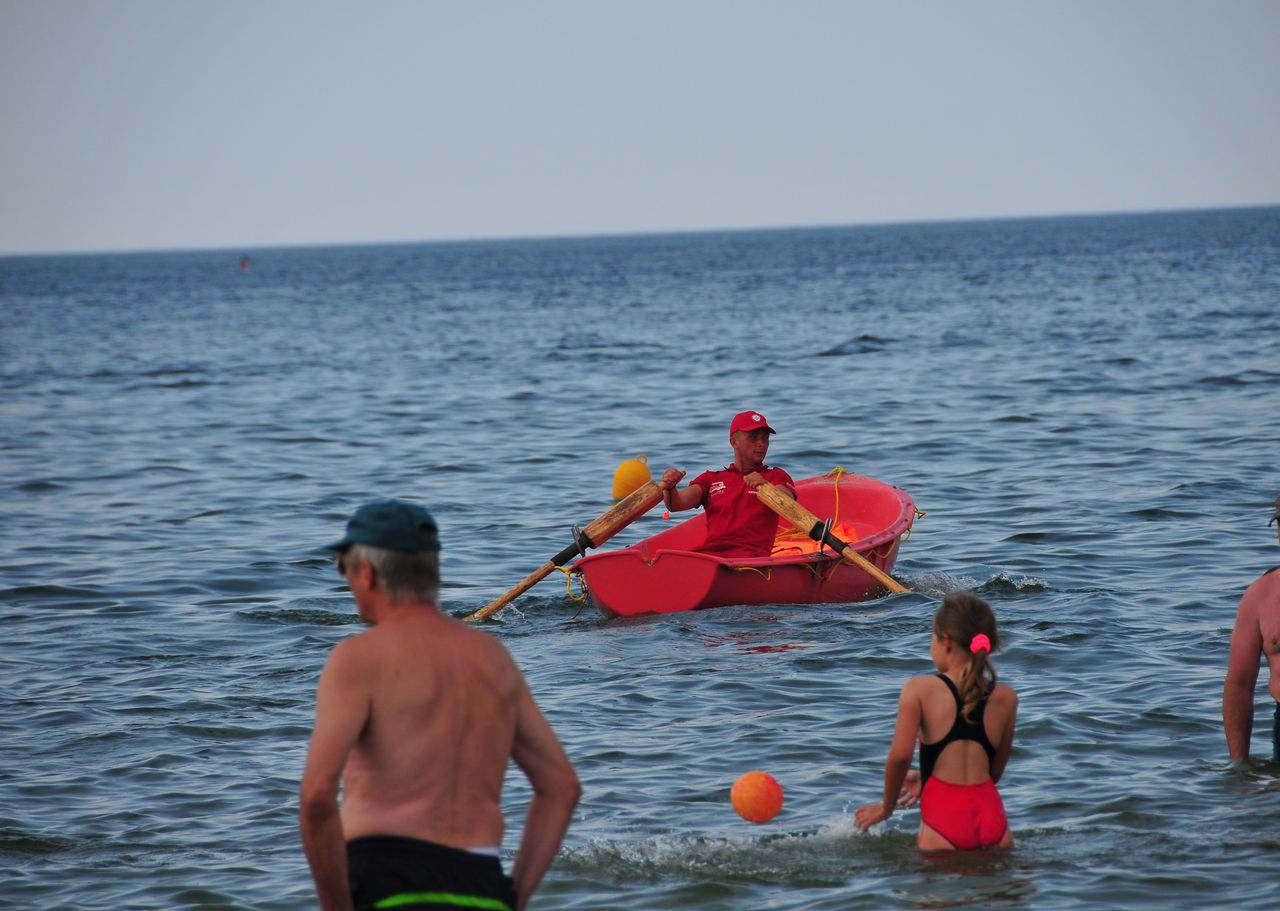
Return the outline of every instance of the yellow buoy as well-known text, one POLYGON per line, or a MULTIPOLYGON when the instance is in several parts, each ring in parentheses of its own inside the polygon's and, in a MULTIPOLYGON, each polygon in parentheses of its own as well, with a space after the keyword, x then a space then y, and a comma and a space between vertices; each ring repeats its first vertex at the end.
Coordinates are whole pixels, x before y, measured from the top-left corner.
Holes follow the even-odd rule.
POLYGON ((636 458, 627 460, 620 464, 615 472, 613 483, 612 493, 613 499, 623 499, 652 479, 645 454, 639 454, 636 458))

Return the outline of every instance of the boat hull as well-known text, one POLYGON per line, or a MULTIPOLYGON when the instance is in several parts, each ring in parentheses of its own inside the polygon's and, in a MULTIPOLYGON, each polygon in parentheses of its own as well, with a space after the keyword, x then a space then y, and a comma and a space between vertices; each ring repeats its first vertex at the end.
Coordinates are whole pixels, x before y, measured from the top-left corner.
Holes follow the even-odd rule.
MULTIPOLYGON (((693 551, 706 536, 705 516, 701 514, 626 548, 584 556, 573 567, 582 574, 585 590, 594 604, 607 616, 631 616, 681 612, 728 605, 850 603, 876 598, 883 591, 880 583, 859 567, 835 557, 829 549, 819 552, 817 544, 782 520, 771 556, 738 560, 693 551)), ((798 501, 821 520, 832 519, 832 531, 876 567, 888 574, 894 565, 901 539, 909 533, 917 512, 907 492, 866 476, 843 474, 837 480, 829 477, 803 479, 796 484, 798 501)))

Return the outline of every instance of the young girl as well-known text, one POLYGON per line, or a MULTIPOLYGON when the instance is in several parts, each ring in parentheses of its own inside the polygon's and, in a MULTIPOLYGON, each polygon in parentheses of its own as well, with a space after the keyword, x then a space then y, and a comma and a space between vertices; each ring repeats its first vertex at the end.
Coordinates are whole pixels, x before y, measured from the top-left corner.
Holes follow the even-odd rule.
POLYGON ((883 801, 858 807, 854 821, 863 830, 890 817, 896 804, 907 808, 920 799, 921 824, 916 844, 926 851, 1012 846, 1013 842, 996 784, 1005 768, 1013 740, 1018 697, 1009 686, 996 683, 997 676, 988 656, 1000 645, 994 614, 985 601, 968 593, 953 593, 946 597, 934 616, 930 653, 939 674, 912 678, 902 688, 895 732, 886 763, 883 801), (920 741, 920 773, 909 770, 916 740, 920 741))

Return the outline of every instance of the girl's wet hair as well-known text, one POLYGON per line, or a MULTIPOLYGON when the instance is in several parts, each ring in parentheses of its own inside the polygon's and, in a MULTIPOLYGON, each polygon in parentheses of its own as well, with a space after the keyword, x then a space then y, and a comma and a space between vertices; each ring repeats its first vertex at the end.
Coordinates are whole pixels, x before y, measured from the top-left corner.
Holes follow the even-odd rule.
POLYGON ((946 638, 969 654, 969 659, 961 673, 957 687, 962 705, 962 713, 966 721, 972 721, 972 712, 979 702, 989 696, 996 684, 998 677, 989 655, 1000 647, 1000 641, 995 616, 989 605, 978 596, 965 592, 956 592, 946 596, 934 616, 933 633, 940 638, 946 638), (984 635, 989 643, 989 650, 980 648, 975 652, 970 650, 975 636, 984 635))

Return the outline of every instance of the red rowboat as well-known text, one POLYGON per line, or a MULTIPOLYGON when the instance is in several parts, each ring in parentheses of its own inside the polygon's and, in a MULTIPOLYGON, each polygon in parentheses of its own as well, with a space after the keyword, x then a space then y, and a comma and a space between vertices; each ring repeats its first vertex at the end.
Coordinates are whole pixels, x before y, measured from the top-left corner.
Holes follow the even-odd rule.
MULTIPOLYGON (((705 514, 699 513, 688 520, 625 548, 583 556, 573 565, 593 603, 607 616, 626 616, 687 611, 727 605, 834 603, 850 603, 874 598, 883 590, 879 581, 808 537, 809 529, 797 530, 781 519, 773 550, 769 557, 728 558, 691 551, 706 538, 705 514)), ((829 531, 886 574, 891 571, 901 539, 909 534, 917 513, 912 499, 905 491, 868 477, 837 472, 832 475, 801 480, 796 485, 798 502, 822 520, 833 520, 829 531)))

